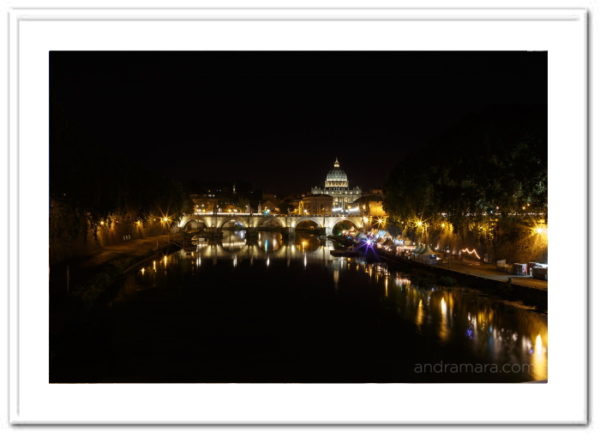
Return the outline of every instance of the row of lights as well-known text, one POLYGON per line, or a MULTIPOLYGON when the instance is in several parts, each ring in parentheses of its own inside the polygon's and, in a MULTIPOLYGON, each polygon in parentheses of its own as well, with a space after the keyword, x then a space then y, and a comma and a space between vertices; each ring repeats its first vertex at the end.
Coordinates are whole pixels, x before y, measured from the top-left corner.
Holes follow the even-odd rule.
MULTIPOLYGON (((154 218, 154 221, 160 221, 160 222, 165 224, 170 223, 173 219, 168 216, 164 216, 159 218, 158 217, 154 218)), ((108 226, 110 222, 103 220, 101 220, 97 223, 101 226, 108 226)), ((136 226, 141 227, 143 226, 143 220, 139 219, 135 221, 136 226)), ((114 223, 118 224, 120 220, 115 220, 114 223)), ((151 219, 148 221, 152 221, 151 219)))

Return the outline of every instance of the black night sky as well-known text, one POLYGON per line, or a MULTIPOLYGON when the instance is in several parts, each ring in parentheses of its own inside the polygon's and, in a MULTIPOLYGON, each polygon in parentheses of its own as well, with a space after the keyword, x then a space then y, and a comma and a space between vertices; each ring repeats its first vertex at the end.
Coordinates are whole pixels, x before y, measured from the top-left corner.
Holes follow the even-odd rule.
POLYGON ((183 180, 192 190, 206 183, 246 180, 267 191, 284 194, 305 192, 315 185, 320 185, 337 155, 352 184, 365 189, 382 187, 388 173, 411 148, 419 147, 467 115, 498 105, 545 108, 547 101, 547 53, 517 52, 51 52, 50 59, 51 148, 51 176, 60 172, 64 157, 99 155, 116 166, 132 160, 159 173, 183 180))

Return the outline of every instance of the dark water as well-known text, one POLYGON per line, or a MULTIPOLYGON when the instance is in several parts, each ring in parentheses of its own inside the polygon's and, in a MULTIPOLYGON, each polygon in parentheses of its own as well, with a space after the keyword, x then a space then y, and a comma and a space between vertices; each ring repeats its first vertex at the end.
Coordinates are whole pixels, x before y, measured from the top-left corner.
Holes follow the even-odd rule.
POLYGON ((514 382, 547 380, 547 316, 515 303, 502 301, 477 290, 442 286, 386 269, 386 265, 330 256, 330 246, 322 246, 315 237, 299 236, 293 244, 285 245, 279 234, 261 233, 257 244, 246 245, 242 233, 229 233, 221 246, 200 246, 194 251, 180 251, 155 259, 128 276, 107 308, 97 310, 82 324, 55 343, 51 367, 51 382, 470 382, 514 382))

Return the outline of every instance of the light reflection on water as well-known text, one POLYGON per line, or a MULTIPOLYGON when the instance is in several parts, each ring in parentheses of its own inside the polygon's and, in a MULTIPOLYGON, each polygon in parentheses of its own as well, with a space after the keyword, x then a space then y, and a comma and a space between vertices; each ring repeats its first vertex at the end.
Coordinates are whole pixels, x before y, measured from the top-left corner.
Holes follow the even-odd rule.
POLYGON ((475 290, 466 290, 461 288, 425 285, 405 274, 388 270, 385 265, 368 263, 361 259, 342 258, 330 256, 331 245, 309 235, 299 235, 287 244, 279 233, 260 232, 255 244, 246 244, 244 231, 228 232, 219 245, 200 244, 193 250, 184 250, 163 256, 140 267, 137 275, 132 275, 122 290, 120 298, 165 283, 167 274, 176 272, 197 275, 219 263, 227 262, 234 271, 244 265, 266 270, 293 268, 299 266, 304 269, 323 268, 331 270, 331 286, 338 292, 343 293, 345 281, 353 281, 357 273, 369 279, 371 292, 380 294, 382 299, 394 305, 399 316, 410 323, 420 335, 436 337, 441 344, 466 345, 476 356, 498 363, 530 364, 529 373, 534 380, 546 380, 548 347, 547 326, 547 316, 517 304, 498 300, 475 290))

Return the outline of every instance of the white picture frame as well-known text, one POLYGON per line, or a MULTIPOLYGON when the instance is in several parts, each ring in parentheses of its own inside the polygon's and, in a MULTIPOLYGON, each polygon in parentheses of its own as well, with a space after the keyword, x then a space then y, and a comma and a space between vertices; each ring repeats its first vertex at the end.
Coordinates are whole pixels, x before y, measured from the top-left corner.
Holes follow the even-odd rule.
POLYGON ((517 9, 285 8, 98 8, 13 8, 9 10, 9 332, 9 411, 11 424, 404 424, 586 424, 588 420, 588 387, 587 154, 588 147, 587 58, 587 11, 583 9, 517 9), (56 50, 252 50, 548 50, 549 100, 549 259, 553 267, 549 284, 549 382, 543 384, 48 384, 48 253, 39 253, 39 244, 48 234, 48 51, 56 50), (35 236, 26 231, 36 226, 35 236))

